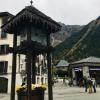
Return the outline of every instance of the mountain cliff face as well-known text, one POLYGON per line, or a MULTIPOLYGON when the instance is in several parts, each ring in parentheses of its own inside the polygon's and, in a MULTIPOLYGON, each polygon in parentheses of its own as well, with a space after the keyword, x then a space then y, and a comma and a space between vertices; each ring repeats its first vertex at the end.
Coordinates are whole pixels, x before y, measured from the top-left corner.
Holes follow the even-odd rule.
POLYGON ((93 56, 100 57, 100 17, 97 18, 97 19, 91 22, 87 25, 85 25, 83 29, 70 37, 70 38, 67 39, 63 42, 57 46, 55 48, 53 53, 54 55, 54 60, 63 59, 63 58, 68 60, 71 61, 75 61, 79 60, 83 58, 85 58, 89 56, 93 56))
POLYGON ((62 23, 58 23, 62 26, 61 31, 58 32, 53 34, 52 34, 51 38, 52 36, 52 42, 53 46, 55 46, 62 42, 66 39, 70 37, 70 36, 74 34, 83 28, 83 26, 77 25, 66 25, 62 23))

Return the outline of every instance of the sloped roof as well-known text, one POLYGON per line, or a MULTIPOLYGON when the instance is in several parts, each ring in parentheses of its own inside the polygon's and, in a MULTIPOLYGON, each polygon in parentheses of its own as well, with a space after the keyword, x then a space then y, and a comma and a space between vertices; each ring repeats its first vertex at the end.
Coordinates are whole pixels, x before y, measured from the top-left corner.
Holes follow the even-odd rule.
POLYGON ((64 60, 60 60, 60 61, 57 65, 56 67, 63 67, 66 66, 64 67, 69 66, 69 63, 68 62, 64 60))
POLYGON ((22 10, 15 16, 9 21, 4 25, 2 26, 2 30, 5 32, 12 33, 17 30, 16 28, 17 26, 17 28, 21 26, 21 27, 28 23, 35 26, 38 26, 47 30, 51 32, 49 33, 54 32, 56 32, 60 30, 61 26, 55 21, 49 17, 38 10, 34 7, 32 6, 28 6, 26 7, 22 10))
POLYGON ((6 12, 0 12, 0 17, 7 16, 13 17, 15 15, 10 14, 12 13, 6 12))
POLYGON ((91 56, 90 57, 83 59, 79 61, 74 62, 71 64, 82 63, 86 63, 84 62, 91 63, 100 63, 100 58, 95 57, 91 56))

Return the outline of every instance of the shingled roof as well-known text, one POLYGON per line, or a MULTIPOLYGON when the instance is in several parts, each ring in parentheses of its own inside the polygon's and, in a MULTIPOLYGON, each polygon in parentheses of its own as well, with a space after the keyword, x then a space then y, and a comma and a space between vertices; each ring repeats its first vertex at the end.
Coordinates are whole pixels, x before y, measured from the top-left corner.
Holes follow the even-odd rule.
POLYGON ((12 13, 6 12, 0 12, 0 17, 7 16, 13 17, 15 15, 10 14, 12 13))
POLYGON ((15 30, 16 32, 16 27, 19 27, 26 24, 27 23, 31 23, 32 25, 37 26, 43 28, 51 33, 59 31, 61 27, 58 23, 49 17, 38 10, 34 7, 32 6, 28 6, 26 7, 15 16, 9 21, 4 25, 1 27, 4 32, 13 33, 15 30))
POLYGON ((74 62, 71 64, 82 63, 100 63, 100 58, 95 57, 91 56, 90 57, 83 59, 79 61, 74 62))
POLYGON ((69 63, 68 62, 64 60, 60 60, 60 61, 57 65, 56 67, 64 67, 65 65, 65 67, 69 66, 69 63))

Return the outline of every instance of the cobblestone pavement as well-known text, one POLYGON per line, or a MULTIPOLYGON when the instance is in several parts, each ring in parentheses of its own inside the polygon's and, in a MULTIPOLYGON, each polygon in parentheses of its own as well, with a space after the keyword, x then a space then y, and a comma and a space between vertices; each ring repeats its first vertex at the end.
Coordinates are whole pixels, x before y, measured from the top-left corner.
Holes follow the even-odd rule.
MULTIPOLYGON (((53 100, 100 100, 100 88, 97 88, 97 93, 90 93, 92 94, 86 93, 84 92, 84 88, 82 87, 83 88, 75 87, 67 87, 62 85, 60 86, 54 86, 53 89, 53 100)), ((10 100, 10 94, 0 94, 0 100, 10 100)), ((46 90, 45 95, 45 100, 48 100, 48 93, 46 90)), ((15 99, 17 100, 17 98, 15 99)))

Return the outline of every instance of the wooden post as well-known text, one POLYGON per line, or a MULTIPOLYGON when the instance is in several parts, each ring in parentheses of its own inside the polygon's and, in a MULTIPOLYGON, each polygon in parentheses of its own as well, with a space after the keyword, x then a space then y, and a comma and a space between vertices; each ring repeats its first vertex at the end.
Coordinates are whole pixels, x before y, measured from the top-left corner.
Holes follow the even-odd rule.
MULTIPOLYGON (((51 68, 51 57, 50 52, 51 52, 48 48, 47 55, 47 60, 48 74, 48 96, 49 100, 53 100, 52 87, 52 81, 51 68)), ((47 37, 47 46, 49 49, 50 45, 50 34, 48 34, 47 37)))
POLYGON ((36 59, 36 55, 33 54, 32 61, 32 83, 35 84, 36 80, 36 67, 35 63, 36 59))
POLYGON ((18 54, 18 61, 19 65, 18 72, 20 72, 20 54, 18 54))
POLYGON ((26 59, 26 66, 27 78, 27 100, 31 100, 31 54, 30 50, 27 50, 26 59))
MULTIPOLYGON (((31 48, 27 48, 27 54, 26 54, 26 72, 27 72, 27 100, 31 100, 31 83, 32 83, 32 77, 31 77, 32 71, 31 70, 32 70, 31 68, 32 68, 32 52, 31 52, 31 48)), ((27 29, 27 41, 29 44, 27 44, 28 46, 31 45, 31 25, 30 24, 26 26, 26 29, 27 29)), ((31 47, 31 46, 30 46, 31 47)))
POLYGON ((16 32, 13 36, 13 48, 14 52, 13 50, 12 64, 12 72, 11 85, 11 95, 10 100, 15 100, 15 91, 16 77, 16 52, 14 48, 17 46, 17 35, 16 32))

